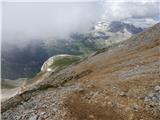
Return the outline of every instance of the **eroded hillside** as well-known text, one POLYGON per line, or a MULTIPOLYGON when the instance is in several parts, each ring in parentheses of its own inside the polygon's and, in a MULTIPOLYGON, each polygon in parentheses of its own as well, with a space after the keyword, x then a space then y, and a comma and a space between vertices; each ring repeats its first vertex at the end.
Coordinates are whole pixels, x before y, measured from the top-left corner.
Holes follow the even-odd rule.
POLYGON ((23 86, 21 90, 17 95, 2 103, 2 119, 5 120, 159 120, 160 118, 160 23, 142 33, 123 42, 98 51, 87 58, 60 71, 48 72, 42 75, 33 83, 27 86, 23 86))

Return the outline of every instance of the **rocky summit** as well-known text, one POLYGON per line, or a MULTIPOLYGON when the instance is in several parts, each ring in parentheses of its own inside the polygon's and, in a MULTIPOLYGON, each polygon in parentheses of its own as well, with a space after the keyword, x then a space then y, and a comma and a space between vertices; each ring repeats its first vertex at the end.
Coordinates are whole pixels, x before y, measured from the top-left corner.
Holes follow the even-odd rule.
POLYGON ((9 99, 5 100, 2 104, 2 120, 160 120, 160 57, 160 22, 152 27, 143 32, 138 35, 134 36, 127 40, 99 50, 93 54, 78 62, 62 69, 52 72, 53 71, 46 72, 35 78, 33 82, 24 86, 16 95, 9 99))

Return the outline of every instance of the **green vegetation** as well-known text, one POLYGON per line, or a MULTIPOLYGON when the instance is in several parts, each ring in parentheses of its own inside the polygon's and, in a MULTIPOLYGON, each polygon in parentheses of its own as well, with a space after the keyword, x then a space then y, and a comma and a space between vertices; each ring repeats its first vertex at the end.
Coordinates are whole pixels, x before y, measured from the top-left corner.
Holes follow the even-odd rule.
POLYGON ((98 49, 102 49, 102 48, 106 47, 106 42, 101 40, 97 40, 96 43, 96 45, 98 49))
MULTIPOLYGON (((74 56, 64 56, 66 57, 57 56, 54 61, 52 65, 48 67, 53 68, 59 67, 57 68, 59 69, 63 68, 62 69, 68 66, 69 65, 70 65, 79 61, 80 59, 80 57, 74 56)), ((36 76, 26 81, 26 85, 28 85, 34 83, 42 78, 43 76, 46 72, 39 72, 36 76)))
POLYGON ((82 43, 81 42, 77 42, 75 45, 79 48, 79 51, 83 57, 85 57, 92 53, 94 51, 91 47, 87 46, 86 46, 82 43))
POLYGON ((55 60, 51 66, 52 67, 61 67, 70 65, 79 61, 80 59, 80 57, 63 57, 61 58, 60 56, 59 58, 55 58, 55 60))

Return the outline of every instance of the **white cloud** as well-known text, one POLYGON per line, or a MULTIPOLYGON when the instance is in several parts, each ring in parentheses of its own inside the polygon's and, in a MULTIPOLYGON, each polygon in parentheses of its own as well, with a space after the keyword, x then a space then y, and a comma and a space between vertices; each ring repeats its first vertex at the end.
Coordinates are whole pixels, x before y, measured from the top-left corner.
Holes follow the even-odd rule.
POLYGON ((104 0, 102 1, 109 2, 114 3, 112 2, 121 3, 127 2, 136 3, 152 3, 150 2, 154 3, 152 2, 156 3, 154 2, 159 2, 159 0, 104 0))
POLYGON ((56 36, 65 37, 71 32, 82 31, 88 30, 92 23, 93 22, 97 21, 99 16, 105 11, 106 19, 110 21, 115 20, 122 20, 129 23, 132 23, 138 26, 140 25, 144 27, 150 26, 156 23, 160 18, 158 18, 160 10, 160 5, 159 0, 26 0, 30 3, 19 3, 27 1, 25 0, 4 0, 3 7, 3 18, 2 16, 3 22, 3 38, 6 37, 8 38, 2 40, 8 40, 13 41, 19 39, 14 37, 17 36, 21 39, 26 40, 33 38, 36 39, 40 38, 44 38, 56 36), (78 6, 73 4, 72 6, 65 7, 65 3, 60 6, 55 6, 55 2, 68 2, 72 3, 81 2, 90 2, 86 4, 81 5, 79 4, 78 6), (95 1, 99 1, 98 4, 92 4, 90 3, 95 1), (13 2, 17 2, 20 1, 18 4, 13 2), (39 3, 33 3, 37 1, 39 3), (103 12, 101 11, 103 8, 103 12), (52 3, 49 2, 54 2, 52 3))
MULTIPOLYGON (((134 1, 128 0, 121 0, 118 2, 111 2, 106 0, 106 2, 104 6, 104 8, 106 12, 106 17, 109 19, 118 19, 135 18, 152 18, 158 16, 159 16, 160 12, 159 9, 160 11, 160 3, 159 5, 158 0, 151 0, 150 2, 147 0, 143 0, 140 2, 137 1, 139 0, 132 0, 134 1)), ((117 0, 113 0, 115 1, 117 0)))
POLYGON ((49 3, 3 3, 3 14, 2 20, 3 22, 2 27, 3 37, 3 41, 14 42, 16 43, 16 41, 21 40, 26 41, 34 39, 45 39, 52 38, 52 40, 56 37, 66 38, 71 32, 84 32, 88 30, 98 19, 101 13, 101 7, 96 3, 86 3, 82 4, 74 3, 69 4, 49 3))
POLYGON ((8 2, 96 2, 100 0, 3 0, 1 1, 8 2))
POLYGON ((103 10, 104 8, 106 20, 110 21, 117 20, 124 21, 133 24, 137 25, 135 26, 147 27, 151 26, 159 21, 160 21, 160 4, 159 0, 125 0, 105 0, 105 4, 103 6, 103 10))
POLYGON ((159 22, 160 21, 157 21, 151 18, 145 18, 147 19, 140 18, 142 19, 127 19, 123 21, 126 23, 127 23, 135 25, 135 26, 145 28, 150 27, 159 22))

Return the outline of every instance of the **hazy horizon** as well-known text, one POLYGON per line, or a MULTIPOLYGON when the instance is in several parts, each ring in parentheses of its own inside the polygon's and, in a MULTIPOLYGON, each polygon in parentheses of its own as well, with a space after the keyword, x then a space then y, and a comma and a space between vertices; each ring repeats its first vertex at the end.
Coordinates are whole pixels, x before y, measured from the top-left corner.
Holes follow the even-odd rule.
MULTIPOLYGON (((42 2, 43 0, 37 1, 39 0, 34 0, 34 2, 25 2, 25 0, 22 0, 22 2, 3 2, 2 5, 2 42, 6 42, 10 44, 14 44, 20 46, 26 42, 34 40, 49 40, 49 39, 53 40, 56 38, 67 38, 71 33, 76 32, 83 33, 88 32, 90 28, 94 26, 105 15, 106 20, 111 21, 124 21, 130 24, 133 24, 139 27, 147 27, 152 25, 156 23, 160 20, 159 15, 159 5, 157 0, 148 1, 146 0, 139 2, 136 0, 133 1, 129 0, 121 0, 120 2, 116 2, 116 0, 112 2, 108 0, 89 0, 85 1, 75 0, 62 0, 57 3, 57 0, 50 0, 53 2, 42 2)), ((8 0, 3 0, 6 1, 8 0)))

